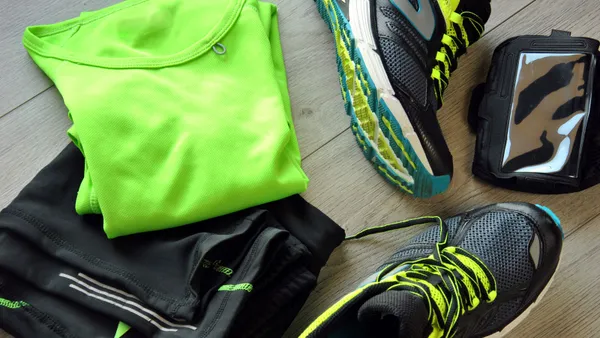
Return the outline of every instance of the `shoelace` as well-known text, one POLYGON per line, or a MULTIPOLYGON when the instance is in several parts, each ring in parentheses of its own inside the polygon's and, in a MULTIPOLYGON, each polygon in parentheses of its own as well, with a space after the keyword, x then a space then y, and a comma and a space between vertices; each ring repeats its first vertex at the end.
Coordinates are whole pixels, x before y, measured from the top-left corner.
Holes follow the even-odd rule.
POLYGON ((358 239, 371 235, 410 227, 416 225, 436 223, 440 228, 440 239, 431 256, 421 259, 389 265, 380 272, 377 278, 377 282, 386 283, 393 282, 388 290, 403 290, 408 291, 422 298, 428 306, 429 312, 428 320, 432 327, 434 337, 453 337, 456 332, 456 325, 461 315, 476 308, 482 301, 493 302, 497 296, 497 285, 494 277, 491 272, 480 259, 462 248, 449 246, 448 241, 449 237, 448 226, 438 216, 418 218, 366 229, 353 236, 347 237, 346 240, 358 239), (389 272, 405 264, 408 268, 391 276, 385 277, 389 272))
POLYGON ((436 85, 435 92, 441 107, 443 103, 443 94, 448 85, 451 73, 456 69, 459 57, 466 52, 466 48, 470 46, 470 41, 464 25, 466 19, 476 30, 480 37, 483 33, 484 28, 480 22, 479 16, 472 12, 465 11, 461 13, 453 12, 450 16, 450 24, 442 39, 442 47, 436 56, 437 63, 432 72, 431 76, 436 85), (460 28, 457 31, 456 27, 460 28))

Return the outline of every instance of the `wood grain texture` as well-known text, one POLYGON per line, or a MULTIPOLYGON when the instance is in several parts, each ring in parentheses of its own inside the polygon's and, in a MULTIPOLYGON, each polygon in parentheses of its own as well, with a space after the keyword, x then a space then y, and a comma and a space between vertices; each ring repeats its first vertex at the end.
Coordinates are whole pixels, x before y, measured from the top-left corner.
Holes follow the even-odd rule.
POLYGON ((0 117, 50 87, 51 83, 35 65, 28 56, 21 42, 24 30, 28 26, 55 23, 79 16, 81 12, 99 9, 118 2, 117 0, 50 0, 46 1, 34 0, 24 0, 20 1, 3 1, 0 15, 0 117))
POLYGON ((41 95, 39 99, 33 100, 17 109, 12 113, 0 119, 0 133, 1 137, 0 150, 0 182, 2 182, 2 189, 0 189, 0 208, 7 206, 23 187, 26 183, 30 181, 40 169, 51 161, 69 142, 66 131, 70 123, 66 114, 66 108, 60 96, 54 87, 41 95))
MULTIPOLYGON (((443 109, 438 116, 455 161, 455 176, 450 192, 428 201, 417 200, 402 194, 387 184, 363 157, 348 129, 348 117, 343 113, 331 34, 317 13, 311 0, 290 1, 278 0, 280 25, 296 129, 305 160, 304 166, 312 182, 304 197, 329 215, 351 234, 364 227, 426 214, 449 216, 469 208, 495 202, 512 201, 525 201, 544 204, 555 210, 563 220, 567 236, 561 269, 551 290, 531 316, 509 337, 597 337, 600 330, 597 306, 600 271, 597 267, 600 209, 588 206, 600 190, 595 188, 583 193, 566 196, 540 196, 517 193, 494 188, 473 179, 470 170, 473 155, 474 137, 469 131, 466 123, 466 113, 471 89, 485 78, 491 52, 503 40, 519 34, 548 34, 552 28, 571 30, 574 34, 600 38, 597 20, 600 10, 597 0, 574 0, 558 2, 549 0, 493 0, 493 14, 487 26, 488 34, 461 59, 459 69, 453 76, 443 109)), ((80 11, 101 8, 117 1, 111 0, 76 1, 72 0, 26 0, 9 2, 0 12, 0 206, 4 207, 32 177, 60 151, 68 141, 65 132, 70 124, 60 94, 30 60, 20 42, 23 30, 27 25, 56 22, 76 16, 80 11)), ((350 291, 380 263, 422 228, 415 228, 384 236, 346 243, 336 250, 321 274, 318 286, 285 336, 296 337, 305 326, 340 297, 350 291)))

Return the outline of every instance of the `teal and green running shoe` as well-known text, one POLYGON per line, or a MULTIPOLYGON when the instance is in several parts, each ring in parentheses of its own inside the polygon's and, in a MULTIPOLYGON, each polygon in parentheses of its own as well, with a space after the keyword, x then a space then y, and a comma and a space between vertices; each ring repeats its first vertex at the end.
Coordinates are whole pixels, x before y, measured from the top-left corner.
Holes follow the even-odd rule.
POLYGON ((382 337, 417 338, 442 338, 502 337, 524 319, 547 291, 558 266, 562 248, 563 234, 559 219, 547 208, 524 203, 502 203, 468 212, 443 221, 438 217, 425 217, 368 229, 348 239, 353 239, 391 230, 429 223, 434 225, 413 239, 410 243, 395 254, 355 291, 345 296, 313 322, 300 338, 359 338, 382 337))
POLYGON ((437 109, 441 108, 443 93, 448 84, 450 74, 457 66, 457 58, 466 52, 466 48, 479 39, 490 14, 490 0, 316 0, 319 11, 334 35, 337 54, 337 64, 346 112, 351 118, 351 128, 364 154, 387 180, 405 192, 417 197, 428 198, 448 190, 453 171, 452 157, 445 141, 436 116, 437 109))

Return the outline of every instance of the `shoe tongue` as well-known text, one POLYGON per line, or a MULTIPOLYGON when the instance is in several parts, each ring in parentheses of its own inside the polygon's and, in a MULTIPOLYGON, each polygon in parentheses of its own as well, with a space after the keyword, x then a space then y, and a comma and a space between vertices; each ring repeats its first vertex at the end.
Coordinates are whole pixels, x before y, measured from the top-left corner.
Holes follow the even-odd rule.
POLYGON ((423 299, 407 291, 386 291, 366 301, 360 308, 358 312, 358 320, 370 329, 372 328, 379 332, 400 337, 424 337, 429 325, 428 320, 428 311, 423 299))

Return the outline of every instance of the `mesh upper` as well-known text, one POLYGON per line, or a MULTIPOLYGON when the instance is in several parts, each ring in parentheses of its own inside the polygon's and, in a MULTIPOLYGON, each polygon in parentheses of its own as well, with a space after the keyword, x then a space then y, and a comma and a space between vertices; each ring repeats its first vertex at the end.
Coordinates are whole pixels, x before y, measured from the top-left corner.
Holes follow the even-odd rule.
POLYGON ((490 317, 488 320, 484 320, 478 329, 481 331, 487 330, 490 327, 495 327, 500 326, 504 323, 511 320, 519 310, 522 304, 522 297, 514 300, 509 301, 501 305, 497 308, 497 312, 492 312, 490 317))
POLYGON ((387 62, 388 68, 395 82, 400 84, 407 90, 408 90, 415 100, 424 106, 427 101, 427 78, 421 68, 407 50, 392 40, 387 38, 381 38, 380 43, 383 55, 387 62))
POLYGON ((379 40, 382 55, 386 62, 387 67, 393 82, 401 86, 418 102, 422 105, 427 104, 428 94, 428 77, 424 70, 427 63, 427 56, 428 54, 426 42, 419 34, 395 8, 386 6, 380 6, 380 11, 386 19, 385 24, 393 36, 387 35, 380 35, 379 40))
MULTIPOLYGON (((449 233, 449 245, 463 248, 481 259, 491 271, 497 282, 499 294, 523 285, 527 285, 532 280, 535 269, 531 260, 529 247, 533 232, 529 219, 522 215, 517 213, 500 210, 482 214, 475 218, 464 219, 461 215, 445 220, 449 233)), ((432 226, 411 240, 405 248, 392 256, 384 266, 393 263, 398 264, 404 261, 412 260, 425 257, 431 254, 436 244, 439 240, 439 226, 432 226)), ((490 312, 489 317, 480 322, 481 330, 504 325, 517 314, 521 304, 521 298, 501 304, 490 312)))
MULTIPOLYGON (((426 48, 421 50, 418 48, 422 48, 422 46, 411 39, 409 39, 402 41, 405 43, 414 51, 421 53, 426 56, 427 54, 426 48)), ((395 22, 390 21, 386 23, 388 27, 391 31, 400 36, 405 28, 401 28, 402 25, 395 22)), ((427 63, 426 59, 420 55, 416 55, 416 60, 420 63, 422 67, 425 67, 427 63)), ((419 53, 414 53, 417 54, 419 53)))
MULTIPOLYGON (((446 27, 444 18, 439 17, 442 13, 438 11, 435 34, 430 38, 424 38, 415 28, 408 18, 399 10, 388 2, 381 0, 378 4, 378 20, 379 44, 384 61, 393 78, 394 84, 406 87, 408 92, 422 105, 426 104, 428 97, 427 93, 428 80, 431 75, 433 63, 437 63, 433 58, 440 49, 445 50, 452 60, 450 72, 457 67, 457 58, 466 52, 466 40, 471 44, 478 40, 483 32, 485 24, 490 16, 491 8, 489 0, 461 0, 455 11, 463 16, 464 20, 462 26, 468 38, 463 39, 461 27, 455 24, 446 27), (411 78, 415 74, 406 74, 403 70, 411 65, 399 60, 406 57, 398 54, 398 50, 402 50, 412 58, 412 63, 417 64, 422 67, 418 79, 411 78), (462 41, 456 46, 448 47, 441 43, 442 33, 455 35, 455 31, 459 33, 457 41, 462 41), (424 79, 424 84, 420 81, 424 79)), ((447 83, 449 75, 442 69, 443 83, 447 83)), ((431 88, 430 91, 437 90, 440 97, 445 89, 446 85, 441 89, 431 88)), ((415 8, 419 9, 419 3, 415 0, 408 0, 415 8)), ((444 63, 437 62, 441 68, 445 68, 444 63)), ((441 106, 441 98, 436 104, 441 106)))
POLYGON ((481 217, 471 228, 461 245, 465 249, 482 259, 491 270, 497 280, 499 292, 505 291, 514 287, 530 281, 534 272, 534 267, 530 259, 529 245, 534 232, 529 225, 529 220, 520 214, 501 212, 492 212, 481 217))
MULTIPOLYGON (((420 52, 419 57, 424 58, 428 55, 426 43, 419 34, 414 29, 411 24, 407 23, 405 18, 392 8, 388 7, 381 7, 380 9, 382 14, 390 20, 386 22, 389 29, 404 40, 407 43, 416 51, 420 52), (406 34, 410 38, 405 38, 406 34)), ((426 63, 426 60, 422 60, 423 63, 426 63)))
MULTIPOLYGON (((536 235, 534 228, 546 234, 541 226, 553 226, 549 217, 544 221, 537 218, 541 211, 534 206, 522 203, 512 206, 505 204, 494 205, 450 218, 444 221, 448 236, 447 247, 460 247, 480 259, 493 275, 497 283, 498 298, 490 304, 484 302, 473 310, 460 317, 454 328, 459 337, 481 336, 502 329, 518 316, 523 309, 524 303, 523 292, 529 290, 534 282, 535 267, 531 257, 530 244, 536 235)), ((427 336, 433 328, 430 323, 431 310, 425 300, 409 288, 405 289, 390 278, 376 284, 371 280, 362 285, 365 288, 328 319, 328 324, 337 321, 338 325, 334 330, 338 337, 352 336, 356 329, 364 330, 372 336, 383 336, 418 337, 427 336), (360 326, 348 326, 341 316, 349 320, 357 320, 360 326)), ((383 266, 393 269, 384 276, 389 277, 406 267, 405 262, 428 257, 440 240, 439 226, 433 225, 415 237, 383 266), (393 262, 397 266, 388 266, 393 262)), ((428 280, 432 284, 443 283, 442 279, 432 276, 428 280)), ((442 306, 440 311, 444 311, 444 299, 428 299, 442 306)), ((439 292, 432 292, 426 298, 443 298, 439 292)), ((550 252, 545 252, 543 256, 553 260, 550 252)), ((547 272, 545 267, 536 273, 543 275, 547 272)), ((452 292, 442 287, 442 292, 452 292)))
MULTIPOLYGON (((454 239, 459 228, 461 217, 454 217, 445 221, 448 226, 450 245, 459 246, 480 258, 490 269, 497 280, 499 293, 518 285, 528 282, 533 277, 534 267, 529 256, 529 244, 534 232, 529 225, 529 220, 520 214, 497 211, 485 214, 474 222, 464 238, 459 244, 454 239)), ((411 240, 409 246, 393 255, 389 262, 397 262, 427 256, 431 253, 435 245, 439 240, 439 230, 438 226, 433 226, 411 240)))

